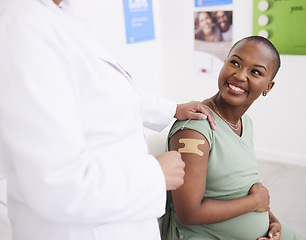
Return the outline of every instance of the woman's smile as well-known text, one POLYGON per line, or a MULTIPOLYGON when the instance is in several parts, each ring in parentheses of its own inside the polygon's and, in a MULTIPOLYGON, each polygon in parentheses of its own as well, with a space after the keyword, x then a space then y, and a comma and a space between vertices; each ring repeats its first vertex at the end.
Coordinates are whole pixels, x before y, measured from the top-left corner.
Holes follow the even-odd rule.
POLYGON ((235 90, 233 91, 243 93, 247 91, 241 88, 236 86, 235 86, 229 83, 228 85, 230 89, 235 90))

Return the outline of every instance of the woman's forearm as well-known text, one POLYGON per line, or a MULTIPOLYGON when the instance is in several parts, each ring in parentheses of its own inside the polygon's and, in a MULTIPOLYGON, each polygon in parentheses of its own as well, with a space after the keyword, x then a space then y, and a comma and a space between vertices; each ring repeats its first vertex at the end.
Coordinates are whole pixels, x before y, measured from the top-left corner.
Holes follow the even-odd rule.
MULTIPOLYGON (((187 218, 188 224, 192 225, 217 223, 225 221, 239 216, 251 212, 264 212, 270 210, 269 206, 270 198, 268 190, 260 183, 255 183, 251 188, 248 196, 242 198, 231 200, 216 200, 204 198, 204 200, 196 207, 190 208, 189 213, 187 218)), ((277 220, 273 214, 271 213, 272 218, 277 220)))
POLYGON ((256 200, 250 195, 245 197, 237 199, 231 200, 220 200, 204 199, 201 205, 198 210, 199 211, 194 211, 194 215, 189 217, 189 224, 187 223, 186 225, 194 225, 209 224, 222 222, 239 216, 247 213, 255 211, 257 205, 256 200))
POLYGON ((279 220, 277 219, 271 211, 269 211, 269 223, 271 224, 272 223, 276 223, 280 224, 279 220))

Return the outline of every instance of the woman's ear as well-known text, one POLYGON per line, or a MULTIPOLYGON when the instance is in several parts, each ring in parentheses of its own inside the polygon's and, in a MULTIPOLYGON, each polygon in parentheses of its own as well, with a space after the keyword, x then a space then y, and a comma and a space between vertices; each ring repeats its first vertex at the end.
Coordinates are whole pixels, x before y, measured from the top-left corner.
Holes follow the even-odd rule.
POLYGON ((271 81, 268 86, 267 90, 268 92, 274 87, 275 83, 274 81, 271 81))
POLYGON ((270 81, 266 89, 262 94, 264 96, 266 96, 269 91, 274 87, 275 83, 274 81, 270 81))

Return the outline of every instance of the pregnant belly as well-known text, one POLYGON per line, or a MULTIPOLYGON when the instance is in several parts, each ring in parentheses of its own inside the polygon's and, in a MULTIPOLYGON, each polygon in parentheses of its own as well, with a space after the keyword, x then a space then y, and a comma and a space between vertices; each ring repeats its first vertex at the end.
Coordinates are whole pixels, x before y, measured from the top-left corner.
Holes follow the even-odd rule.
POLYGON ((205 239, 210 240, 255 240, 259 237, 267 236, 269 225, 269 221, 268 212, 259 213, 255 212, 251 212, 229 220, 224 222, 213 224, 204 225, 182 226, 177 221, 177 228, 179 236, 179 239, 187 240, 201 240, 205 239))
POLYGON ((202 226, 209 234, 214 236, 218 239, 235 240, 249 240, 247 239, 254 240, 259 237, 266 236, 269 226, 269 219, 268 212, 259 213, 257 212, 251 212, 229 220, 221 223, 205 225, 202 226))

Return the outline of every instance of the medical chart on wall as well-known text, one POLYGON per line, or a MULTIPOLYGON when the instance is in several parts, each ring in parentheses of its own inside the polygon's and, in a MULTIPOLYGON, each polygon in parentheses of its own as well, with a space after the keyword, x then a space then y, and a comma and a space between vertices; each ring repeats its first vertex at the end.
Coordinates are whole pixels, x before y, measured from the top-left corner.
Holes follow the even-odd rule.
POLYGON ((127 44, 131 44, 144 41, 153 40, 155 39, 154 23, 153 19, 152 0, 123 0, 124 15, 125 19, 126 39, 127 44))
POLYGON ((207 11, 203 10, 194 12, 194 53, 195 59, 196 71, 200 73, 211 74, 217 74, 222 66, 228 52, 232 45, 233 31, 233 23, 232 25, 233 11, 223 10, 221 9, 216 11, 207 11))
POLYGON ((253 0, 253 34, 263 36, 269 39, 277 48, 280 54, 291 55, 306 55, 306 29, 305 25, 306 21, 306 0, 253 0))
POLYGON ((197 7, 212 6, 219 5, 232 4, 232 0, 195 0, 195 7, 197 7))

